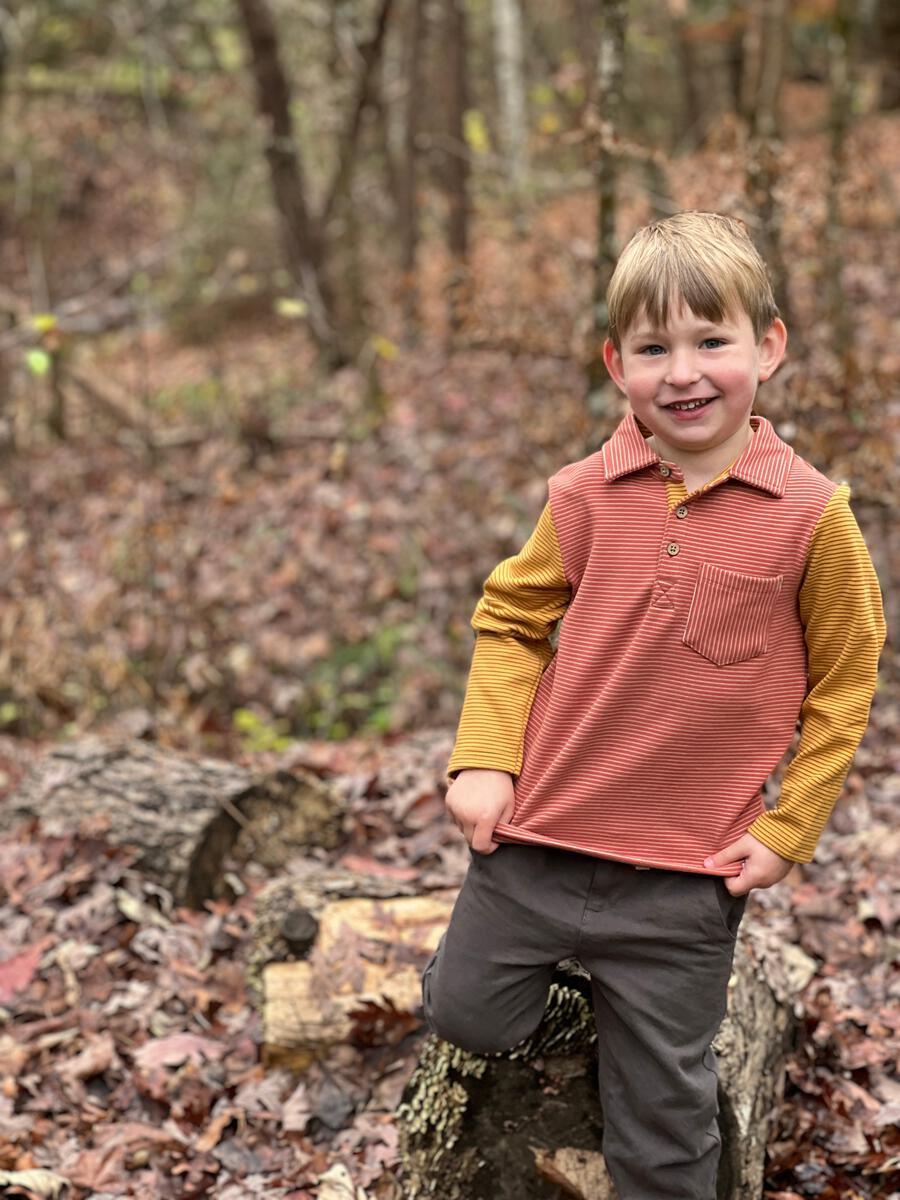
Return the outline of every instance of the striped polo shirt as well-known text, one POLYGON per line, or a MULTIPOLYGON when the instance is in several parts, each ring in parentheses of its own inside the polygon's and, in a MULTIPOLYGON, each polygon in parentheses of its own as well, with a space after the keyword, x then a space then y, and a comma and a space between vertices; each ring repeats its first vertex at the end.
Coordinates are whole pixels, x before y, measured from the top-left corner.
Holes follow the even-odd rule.
POLYGON ((746 450, 718 477, 688 495, 679 466, 655 453, 631 412, 600 450, 552 475, 540 521, 520 553, 501 562, 489 576, 471 622, 478 635, 449 773, 477 767, 507 771, 514 777, 515 807, 510 821, 496 825, 494 840, 543 844, 640 865, 725 875, 740 873, 739 863, 709 870, 702 861, 748 832, 785 858, 810 862, 867 722, 885 630, 878 580, 849 504, 849 487, 835 484, 793 452, 763 417, 751 416, 752 435, 746 450), (802 728, 797 751, 784 776, 778 805, 766 811, 761 788, 792 742, 799 720, 802 728))

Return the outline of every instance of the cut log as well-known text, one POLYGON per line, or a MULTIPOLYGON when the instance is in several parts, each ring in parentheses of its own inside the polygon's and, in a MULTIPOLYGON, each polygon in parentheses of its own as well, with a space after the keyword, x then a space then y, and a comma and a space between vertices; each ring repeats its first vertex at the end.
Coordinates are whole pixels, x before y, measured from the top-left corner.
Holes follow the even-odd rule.
POLYGON ((7 830, 27 819, 39 819, 43 832, 58 835, 89 826, 113 844, 133 846, 137 852, 136 866, 172 892, 177 902, 199 907, 208 898, 227 894, 222 861, 231 852, 238 861, 254 860, 272 868, 314 846, 332 848, 340 843, 343 810, 337 794, 311 773, 278 771, 260 778, 234 764, 209 758, 195 758, 136 739, 107 739, 92 737, 54 747, 37 761, 16 792, 0 808, 0 829, 7 830))
POLYGON ((438 888, 422 895, 412 882, 361 874, 310 862, 298 864, 294 875, 275 881, 259 894, 248 980, 262 1008, 266 1061, 301 1066, 339 1042, 397 1040, 421 1024, 421 974, 448 923, 457 888, 438 888))
MULTIPOLYGON (((564 1195, 589 1200, 613 1200, 616 1194, 604 1168, 601 1150, 603 1117, 597 1086, 596 1038, 588 975, 574 959, 557 967, 543 1020, 533 1035, 509 1051, 490 1055, 470 1054, 431 1035, 425 1039, 419 1061, 398 1107, 403 1195, 410 1200, 438 1197, 442 1200, 560 1200, 564 1195)), ((728 1012, 713 1044, 719 1063, 719 1117, 722 1147, 717 1188, 718 1200, 757 1200, 762 1195, 766 1143, 782 1088, 784 1063, 795 1031, 789 993, 808 981, 811 962, 804 963, 760 932, 751 933, 742 925, 730 981, 728 1012)))

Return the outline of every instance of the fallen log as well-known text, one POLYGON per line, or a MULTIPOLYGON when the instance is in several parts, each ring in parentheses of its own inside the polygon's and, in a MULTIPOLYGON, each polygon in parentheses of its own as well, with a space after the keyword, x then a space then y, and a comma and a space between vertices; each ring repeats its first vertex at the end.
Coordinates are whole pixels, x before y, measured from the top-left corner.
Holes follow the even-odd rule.
POLYGON ((313 846, 332 848, 340 843, 343 809, 336 793, 309 771, 279 771, 260 776, 229 762, 208 758, 195 758, 134 738, 110 739, 90 737, 54 747, 38 759, 15 793, 0 806, 0 829, 7 831, 22 821, 38 819, 43 832, 56 836, 88 825, 114 845, 135 847, 137 867, 172 892, 178 902, 199 908, 207 898, 228 894, 222 864, 227 854, 273 867, 313 846))
POLYGON ((292 875, 275 881, 259 894, 247 979, 262 1009, 265 1061, 300 1069, 340 1042, 398 1040, 421 1024, 421 973, 448 922, 458 888, 442 887, 421 894, 420 884, 384 876, 362 874, 313 862, 298 863, 292 875))

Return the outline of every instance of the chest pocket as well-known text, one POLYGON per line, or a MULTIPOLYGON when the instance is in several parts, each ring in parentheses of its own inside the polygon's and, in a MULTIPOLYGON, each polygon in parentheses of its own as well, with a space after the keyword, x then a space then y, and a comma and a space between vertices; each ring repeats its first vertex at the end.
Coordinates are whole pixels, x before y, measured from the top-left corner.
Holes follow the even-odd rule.
POLYGON ((760 656, 766 652, 771 621, 784 576, 752 576, 725 569, 703 561, 694 591, 683 636, 683 642, 705 658, 720 666, 741 662, 760 656))

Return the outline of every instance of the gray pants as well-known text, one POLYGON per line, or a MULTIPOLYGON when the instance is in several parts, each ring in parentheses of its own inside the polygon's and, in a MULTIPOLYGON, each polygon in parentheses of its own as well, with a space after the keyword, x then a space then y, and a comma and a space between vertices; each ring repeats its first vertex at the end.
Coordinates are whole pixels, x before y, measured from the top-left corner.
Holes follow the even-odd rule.
POLYGON ((575 956, 590 974, 598 1038, 599 1088, 604 1118, 603 1155, 620 1200, 715 1200, 720 1141, 717 1123, 717 1065, 711 1043, 725 1013, 729 975, 746 897, 732 897, 721 877, 662 869, 640 870, 628 864, 541 846, 504 843, 491 855, 473 854, 447 930, 423 975, 422 992, 427 1025, 441 1038, 477 1054, 508 1049, 536 1030, 545 1009, 552 973, 560 960, 575 956))

